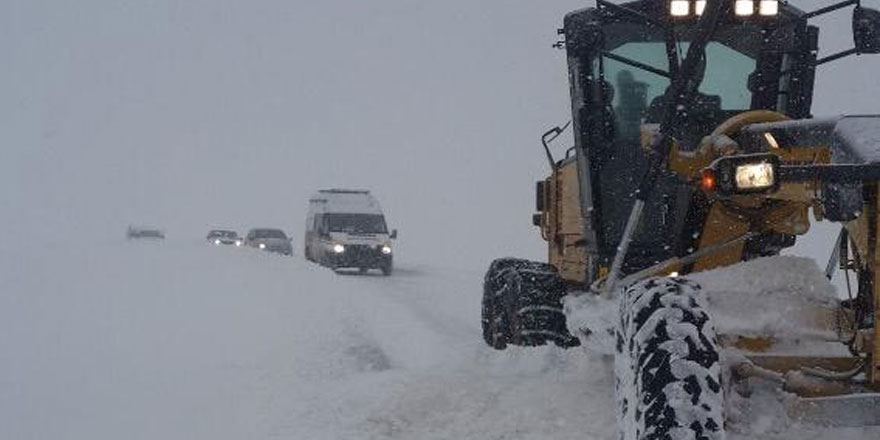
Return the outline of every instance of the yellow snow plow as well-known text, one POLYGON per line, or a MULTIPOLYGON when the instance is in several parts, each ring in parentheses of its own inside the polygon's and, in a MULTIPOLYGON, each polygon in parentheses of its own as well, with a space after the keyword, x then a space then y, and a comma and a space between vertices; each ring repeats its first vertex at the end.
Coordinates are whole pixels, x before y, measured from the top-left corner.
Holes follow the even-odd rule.
MULTIPOLYGON (((724 438, 726 404, 749 395, 755 384, 767 384, 797 398, 787 402, 791 415, 822 424, 880 424, 880 263, 880 116, 811 117, 814 77, 822 65, 849 55, 880 53, 880 13, 854 0, 842 1, 808 13, 784 2, 767 0, 641 0, 621 4, 598 0, 596 6, 567 14, 558 46, 566 51, 569 71, 574 146, 558 161, 548 145, 566 129, 554 128, 542 138, 552 174, 537 185, 537 212, 532 219, 549 245, 547 263, 506 258, 493 261, 485 277, 483 304, 483 337, 490 346, 557 344, 566 348, 608 339, 615 355, 620 428, 624 439, 673 438, 724 438), (712 270, 765 265, 757 258, 776 256, 810 229, 810 212, 815 219, 840 223, 841 231, 824 274, 829 278, 841 269, 847 283, 846 297, 814 295, 816 283, 770 291, 708 291, 712 270), (852 7, 854 48, 819 57, 818 30, 809 20, 852 7), (753 322, 763 311, 776 312, 785 327, 753 322)), ((749 286, 748 272, 741 272, 741 284, 749 286)))

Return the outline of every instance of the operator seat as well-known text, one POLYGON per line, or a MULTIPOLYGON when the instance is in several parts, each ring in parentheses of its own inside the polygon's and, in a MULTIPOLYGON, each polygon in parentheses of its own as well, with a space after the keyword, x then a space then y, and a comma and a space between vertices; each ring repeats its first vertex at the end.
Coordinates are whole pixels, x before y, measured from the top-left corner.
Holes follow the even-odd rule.
MULTIPOLYGON (((683 121, 676 121, 673 128, 673 136, 679 143, 679 148, 683 151, 692 151, 696 149, 703 137, 711 133, 717 125, 725 119, 722 110, 722 100, 720 96, 703 94, 696 89, 690 108, 684 109, 689 117, 683 121)), ((646 123, 659 123, 663 121, 665 112, 670 99, 670 86, 663 94, 653 99, 646 113, 646 123)), ((692 78, 691 85, 702 83, 706 69, 705 55, 699 62, 692 78)))
MULTIPOLYGON (((691 151, 697 148, 702 138, 711 133, 717 125, 724 120, 724 114, 721 107, 722 99, 717 95, 708 95, 696 92, 690 108, 686 109, 690 117, 687 123, 676 123, 674 127, 674 136, 679 142, 679 147, 684 151, 691 151)), ((662 123, 667 106, 667 95, 663 94, 653 99, 646 113, 645 123, 662 123)))
POLYGON ((618 122, 617 127, 621 137, 629 139, 638 138, 641 125, 647 109, 647 91, 648 87, 647 83, 635 80, 634 75, 628 70, 621 70, 616 76, 616 84, 620 94, 619 103, 615 110, 618 117, 618 122))

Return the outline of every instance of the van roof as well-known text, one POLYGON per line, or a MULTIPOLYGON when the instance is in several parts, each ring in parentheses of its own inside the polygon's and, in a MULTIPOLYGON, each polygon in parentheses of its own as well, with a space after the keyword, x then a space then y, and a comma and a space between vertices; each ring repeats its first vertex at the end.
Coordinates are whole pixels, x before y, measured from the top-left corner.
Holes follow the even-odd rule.
POLYGON ((346 213, 375 214, 382 215, 382 209, 375 197, 370 194, 368 190, 332 189, 324 189, 317 192, 310 199, 310 210, 319 213, 346 213))
POLYGON ((317 192, 327 194, 369 194, 369 190, 351 189, 340 189, 322 189, 317 192))

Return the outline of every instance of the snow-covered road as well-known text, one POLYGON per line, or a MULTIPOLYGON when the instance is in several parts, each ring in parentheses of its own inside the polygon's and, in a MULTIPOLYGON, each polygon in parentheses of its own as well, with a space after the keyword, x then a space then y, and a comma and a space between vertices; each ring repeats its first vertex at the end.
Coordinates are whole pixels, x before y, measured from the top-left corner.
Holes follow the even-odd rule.
POLYGON ((3 253, 0 305, 0 427, 0 439, 209 439, 512 438, 609 438, 612 433, 608 369, 598 368, 590 376, 591 364, 579 351, 566 353, 554 348, 497 353, 484 346, 479 335, 479 304, 482 273, 401 263, 393 277, 338 275, 294 257, 286 258, 245 249, 216 248, 198 243, 168 241, 164 243, 108 241, 81 247, 47 246, 3 253))
MULTIPOLYGON (((394 277, 339 275, 306 262, 299 256, 288 258, 246 249, 217 248, 196 242, 128 242, 110 240, 81 246, 48 245, 4 250, 0 256, 0 432, 1 439, 610 439, 615 437, 611 368, 606 360, 552 347, 497 352, 486 348, 480 339, 479 318, 482 268, 460 269, 400 261, 394 277)), ((830 432, 813 427, 777 426, 763 418, 732 438, 821 438, 830 432)), ((880 431, 836 430, 839 439, 864 439, 880 431)))

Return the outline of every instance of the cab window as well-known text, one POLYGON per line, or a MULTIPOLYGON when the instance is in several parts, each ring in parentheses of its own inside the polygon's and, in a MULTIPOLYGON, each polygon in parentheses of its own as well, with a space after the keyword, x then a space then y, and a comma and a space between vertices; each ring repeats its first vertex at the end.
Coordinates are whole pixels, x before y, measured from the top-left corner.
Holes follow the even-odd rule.
MULTIPOLYGON (((603 56, 601 64, 614 116, 617 137, 630 138, 638 137, 639 127, 650 113, 654 122, 658 122, 658 112, 662 107, 660 100, 670 84, 669 78, 603 56)), ((699 89, 699 93, 709 98, 722 111, 738 111, 750 109, 752 95, 747 86, 749 75, 756 69, 756 61, 752 58, 718 42, 710 42, 706 48, 706 61, 704 65, 703 80, 699 89)), ((668 67, 665 44, 661 41, 651 42, 628 42, 614 49, 610 52, 665 71, 668 67)), ((677 44, 680 59, 684 58, 689 47, 688 41, 677 44)), ((599 70, 601 61, 596 58, 594 67, 599 70)))

